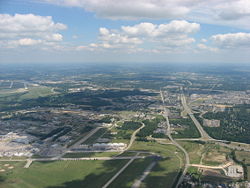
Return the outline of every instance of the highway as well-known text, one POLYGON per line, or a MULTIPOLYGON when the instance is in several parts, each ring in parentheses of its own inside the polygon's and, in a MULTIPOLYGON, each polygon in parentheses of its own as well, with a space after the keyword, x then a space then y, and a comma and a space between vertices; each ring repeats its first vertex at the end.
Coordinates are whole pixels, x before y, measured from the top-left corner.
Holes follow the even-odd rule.
MULTIPOLYGON (((184 109, 188 114, 194 123, 200 133, 201 137, 202 138, 196 139, 192 139, 194 140, 211 141, 216 143, 222 146, 227 147, 231 149, 238 150, 250 151, 250 149, 244 148, 246 147, 238 146, 237 145, 238 144, 243 144, 245 143, 235 142, 231 142, 232 144, 226 144, 227 140, 221 140, 215 139, 209 136, 198 121, 193 114, 191 110, 187 104, 186 99, 184 94, 182 92, 181 97, 181 101, 184 109), (231 145, 234 144, 236 144, 235 145, 231 145)), ((193 140, 191 139, 185 139, 188 140, 193 140)), ((180 140, 182 139, 177 139, 180 140)))
POLYGON ((214 139, 210 137, 205 131, 198 121, 193 114, 191 110, 188 106, 186 102, 186 99, 183 93, 181 95, 181 102, 184 109, 190 117, 194 123, 198 130, 201 136, 201 139, 206 140, 212 140, 214 139))
MULTIPOLYGON (((172 143, 182 151, 183 151, 183 152, 185 156, 185 163, 184 168, 182 174, 179 179, 176 185, 176 188, 178 188, 178 187, 182 182, 186 173, 187 173, 187 170, 190 163, 190 159, 188 154, 186 150, 172 138, 171 133, 171 129, 168 116, 168 109, 164 106, 164 117, 166 118, 167 128, 167 135, 172 143)), ((165 104, 164 96, 162 92, 162 91, 160 91, 161 95, 161 97, 163 105, 166 105, 165 104)))

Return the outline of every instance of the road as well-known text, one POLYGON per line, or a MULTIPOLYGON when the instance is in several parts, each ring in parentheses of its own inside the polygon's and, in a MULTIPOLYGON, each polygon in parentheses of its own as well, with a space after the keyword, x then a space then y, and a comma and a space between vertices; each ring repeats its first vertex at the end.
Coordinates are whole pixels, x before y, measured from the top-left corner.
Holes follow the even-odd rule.
POLYGON ((212 166, 197 164, 190 164, 189 166, 197 167, 201 168, 214 169, 224 169, 234 164, 232 163, 234 162, 228 162, 227 164, 216 166, 212 166))
MULTIPOLYGON (((215 142, 220 145, 226 147, 230 148, 231 149, 242 150, 246 151, 250 151, 250 149, 245 148, 245 147, 238 146, 235 144, 243 144, 245 143, 235 142, 231 142, 231 143, 236 145, 227 144, 225 143, 229 141, 223 140, 221 140, 215 139, 209 136, 198 121, 193 114, 191 110, 188 106, 186 102, 186 99, 183 93, 181 95, 181 101, 184 108, 196 126, 201 135, 201 138, 197 139, 193 139, 194 140, 211 141, 215 142)), ((188 139, 191 140, 193 140, 192 139, 188 139)), ((180 140, 182 139, 177 139, 180 140)))
MULTIPOLYGON (((164 117, 166 118, 167 128, 167 135, 172 143, 182 151, 183 151, 183 152, 185 156, 185 163, 184 168, 182 174, 179 179, 176 185, 177 188, 178 188, 178 187, 182 182, 187 171, 188 167, 188 166, 190 163, 189 155, 188 154, 186 150, 172 138, 171 131, 171 129, 168 116, 168 109, 164 106, 164 117)), ((160 91, 163 105, 166 105, 165 104, 164 97, 162 91, 160 91)))
POLYGON ((136 138, 136 134, 143 128, 145 127, 145 124, 143 123, 142 122, 142 126, 133 132, 132 136, 131 137, 130 142, 126 149, 125 150, 125 151, 129 149, 132 145, 136 138))
POLYGON ((103 186, 101 187, 103 188, 107 188, 120 174, 133 162, 140 153, 138 153, 128 161, 129 162, 125 164, 112 178, 103 186))
POLYGON ((205 131, 198 121, 193 114, 191 110, 188 106, 186 102, 186 99, 183 93, 181 95, 181 102, 184 109, 190 117, 194 123, 198 130, 201 136, 201 139, 206 140, 212 140, 214 139, 210 137, 205 131))

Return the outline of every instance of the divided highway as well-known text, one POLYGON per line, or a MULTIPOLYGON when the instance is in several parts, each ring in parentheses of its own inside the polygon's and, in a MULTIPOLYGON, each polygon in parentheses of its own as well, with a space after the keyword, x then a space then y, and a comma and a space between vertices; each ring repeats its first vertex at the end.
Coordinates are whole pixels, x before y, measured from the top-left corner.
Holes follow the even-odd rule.
MULTIPOLYGON (((186 150, 172 138, 171 131, 171 129, 168 116, 168 109, 164 106, 164 117, 166 118, 167 128, 167 135, 172 143, 182 151, 183 151, 183 152, 185 156, 185 163, 184 168, 182 174, 179 179, 176 185, 176 188, 178 188, 178 187, 181 183, 182 182, 187 171, 188 167, 190 163, 190 159, 188 154, 186 150)), ((166 105, 165 104, 164 96, 161 90, 160 92, 162 101, 163 105, 166 105)))
POLYGON ((198 121, 193 114, 191 110, 188 106, 186 102, 186 98, 185 98, 184 94, 181 94, 181 102, 184 109, 190 117, 194 123, 198 130, 201 136, 201 139, 206 140, 212 140, 214 139, 210 137, 205 131, 198 121))

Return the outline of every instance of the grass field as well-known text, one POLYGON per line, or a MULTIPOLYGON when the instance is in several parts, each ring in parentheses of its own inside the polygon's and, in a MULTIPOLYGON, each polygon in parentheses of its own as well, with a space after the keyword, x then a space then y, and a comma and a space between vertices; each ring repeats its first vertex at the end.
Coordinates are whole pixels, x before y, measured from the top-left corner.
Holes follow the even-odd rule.
POLYGON ((248 165, 250 165, 250 152, 240 151, 236 151, 235 153, 236 157, 238 160, 243 162, 248 165))
POLYGON ((171 145, 165 145, 154 142, 142 142, 136 141, 131 148, 131 150, 141 150, 155 152, 153 153, 160 154, 163 158, 163 159, 157 163, 157 165, 153 168, 151 173, 147 177, 142 185, 142 187, 170 187, 173 185, 180 170, 180 167, 182 167, 183 163, 182 164, 183 154, 175 146, 171 145))
POLYGON ((109 187, 110 188, 130 188, 136 179, 139 178, 144 171, 147 167, 153 160, 152 158, 144 158, 146 159, 141 159, 133 161, 128 167, 109 187))
MULTIPOLYGON (((10 170, 6 170, 5 172, 1 172, 0 177, 0 187, 3 188, 76 188, 83 187, 85 188, 100 187, 106 183, 128 160, 101 161, 95 160, 97 161, 67 161, 45 162, 35 162, 27 169, 23 168, 24 163, 20 162, 16 162, 11 164, 14 168, 10 170)), ((0 167, 4 165, 4 163, 0 163, 0 167)))
POLYGON ((201 160, 202 154, 202 152, 205 146, 202 144, 200 144, 195 142, 183 141, 179 141, 180 144, 185 148, 189 155, 190 159, 190 163, 199 164, 201 160))
POLYGON ((74 158, 89 157, 108 157, 115 156, 119 154, 118 152, 78 152, 74 153, 67 153, 62 157, 67 158, 74 158))
POLYGON ((191 164, 201 164, 215 166, 228 162, 227 159, 227 155, 229 155, 231 151, 231 150, 224 147, 220 146, 216 144, 208 144, 210 143, 203 144, 192 141, 180 141, 179 143, 186 149, 189 154, 191 164))
POLYGON ((23 89, 5 89, 0 91, 0 102, 3 101, 3 102, 10 101, 15 101, 19 102, 26 99, 34 99, 40 97, 42 97, 54 94, 55 93, 51 91, 51 88, 45 87, 32 87, 27 90, 23 89))
POLYGON ((33 87, 29 88, 27 93, 23 95, 19 98, 20 102, 22 100, 28 99, 32 99, 40 97, 42 97, 54 94, 54 92, 52 92, 51 88, 47 87, 33 87))
POLYGON ((104 128, 102 128, 100 129, 89 138, 87 140, 82 143, 83 144, 92 144, 96 142, 96 140, 104 134, 106 134, 104 133, 108 130, 104 128))
POLYGON ((250 166, 248 166, 247 169, 248 175, 247 180, 250 181, 250 166))

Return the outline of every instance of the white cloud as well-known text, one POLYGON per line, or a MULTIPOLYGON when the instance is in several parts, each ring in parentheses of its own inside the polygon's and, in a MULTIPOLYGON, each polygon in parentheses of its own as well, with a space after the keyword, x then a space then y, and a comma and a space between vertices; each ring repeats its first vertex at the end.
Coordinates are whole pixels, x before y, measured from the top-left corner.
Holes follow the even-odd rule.
POLYGON ((193 4, 193 2, 198 0, 168 0, 169 1, 163 0, 135 0, 137 1, 131 0, 122 1, 112 0, 43 0, 49 3, 52 3, 60 5, 77 7, 81 7, 88 11, 94 12, 98 15, 96 16, 114 19, 126 19, 149 18, 172 18, 181 17, 188 13, 190 10, 189 6, 193 4))
POLYGON ((190 23, 184 20, 178 21, 180 20, 174 20, 167 24, 163 24, 157 25, 150 23, 146 23, 146 22, 138 24, 134 26, 122 26, 122 29, 126 34, 131 35, 141 35, 151 37, 160 37, 172 34, 185 33, 193 33, 197 32, 200 28, 200 25, 196 23, 190 23))
POLYGON ((19 45, 24 46, 28 46, 37 44, 41 43, 41 40, 36 40, 29 38, 22 38, 24 39, 19 39, 18 42, 19 45))
POLYGON ((79 48, 82 49, 123 49, 127 49, 127 51, 131 51, 135 52, 142 51, 159 51, 159 49, 166 49, 175 51, 177 49, 182 50, 186 48, 190 45, 196 40, 188 35, 194 33, 200 29, 200 25, 196 23, 190 23, 186 21, 182 20, 174 20, 169 23, 165 24, 159 24, 159 25, 146 22, 131 26, 123 26, 118 30, 110 30, 106 28, 99 28, 99 40, 97 43, 93 43, 88 46, 88 48, 79 48))
POLYGON ((99 17, 105 18, 116 19, 142 19, 146 18, 153 19, 186 19, 204 23, 226 25, 237 27, 246 28, 250 29, 250 24, 249 20, 250 16, 250 0, 210 0, 206 1, 202 0, 136 0, 128 0, 124 1, 114 0, 42 0, 49 3, 51 3, 66 6, 80 7, 88 11, 93 12, 99 17))
POLYGON ((214 52, 218 52, 219 50, 219 49, 214 47, 210 47, 204 44, 200 43, 198 44, 197 45, 198 49, 201 50, 209 51, 214 52))
MULTIPOLYGON (((91 48, 95 48, 112 49, 116 49, 129 48, 133 48, 137 45, 143 43, 141 42, 143 41, 136 37, 132 37, 118 31, 111 31, 106 28, 103 28, 103 27, 99 29, 99 43, 92 43, 88 46, 91 48)), ((84 49, 90 49, 88 48, 81 48, 84 49)))
POLYGON ((221 34, 213 35, 211 38, 215 45, 219 46, 221 48, 250 48, 250 33, 245 33, 239 32, 241 33, 233 33, 221 34))
POLYGON ((209 40, 203 38, 202 40, 201 38, 201 42, 205 43, 209 40))
POLYGON ((63 30, 67 28, 65 24, 59 23, 55 23, 50 16, 40 16, 32 14, 17 14, 13 15, 7 14, 0 14, 0 39, 1 43, 0 43, 2 47, 13 48, 20 46, 30 46, 40 44, 46 45, 58 42, 63 40, 63 36, 59 33, 56 32, 63 30))

